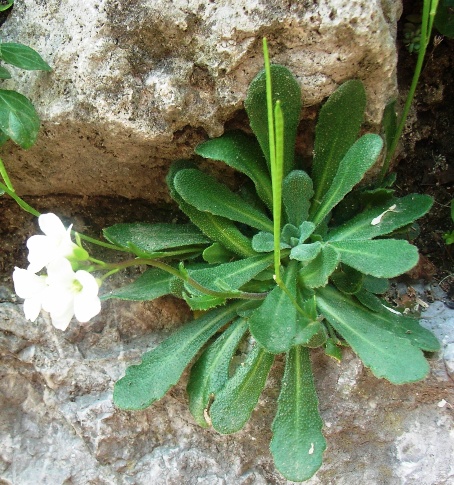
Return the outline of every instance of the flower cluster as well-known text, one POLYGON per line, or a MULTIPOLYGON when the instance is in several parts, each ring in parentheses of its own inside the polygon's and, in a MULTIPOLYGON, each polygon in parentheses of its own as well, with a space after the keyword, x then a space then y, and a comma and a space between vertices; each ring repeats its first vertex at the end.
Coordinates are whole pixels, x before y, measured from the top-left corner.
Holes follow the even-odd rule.
POLYGON ((88 253, 71 240, 71 226, 66 230, 61 220, 54 214, 50 213, 41 215, 38 220, 40 228, 44 234, 30 237, 27 242, 29 265, 27 269, 15 268, 13 275, 15 290, 18 296, 24 299, 24 312, 27 319, 34 322, 42 309, 50 313, 52 324, 60 330, 66 330, 73 316, 80 322, 86 322, 100 312, 101 306, 98 294, 99 286, 97 280, 87 271, 78 269, 78 263, 88 259, 88 253), (47 274, 43 275, 37 274, 46 267, 47 274))

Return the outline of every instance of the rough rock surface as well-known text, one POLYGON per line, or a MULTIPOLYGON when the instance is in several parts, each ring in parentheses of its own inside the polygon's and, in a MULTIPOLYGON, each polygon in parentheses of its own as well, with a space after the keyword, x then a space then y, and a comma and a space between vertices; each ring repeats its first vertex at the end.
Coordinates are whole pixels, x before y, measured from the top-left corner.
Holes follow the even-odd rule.
POLYGON ((2 28, 2 39, 24 43, 38 50, 54 69, 51 73, 17 73, 5 85, 18 90, 33 100, 43 120, 43 129, 36 145, 26 152, 11 145, 6 160, 18 194, 50 194, 119 195, 131 198, 145 198, 156 202, 168 200, 163 179, 170 160, 190 156, 195 145, 204 138, 222 135, 226 123, 240 116, 247 87, 262 65, 261 40, 264 35, 269 38, 272 60, 289 67, 301 83, 305 106, 321 103, 340 83, 352 77, 364 80, 368 95, 367 121, 374 126, 380 121, 383 107, 396 92, 396 59, 395 42, 396 22, 400 14, 401 2, 393 0, 323 0, 317 1, 245 0, 95 0, 84 2, 77 0, 24 0, 15 4, 13 11, 2 28))
MULTIPOLYGON (((186 316, 186 311, 169 298, 150 303, 109 302, 97 318, 82 327, 74 321, 66 332, 55 330, 44 315, 34 324, 25 321, 19 304, 15 303, 7 288, 2 287, 0 310, 0 483, 5 485, 116 484, 120 485, 217 484, 290 484, 275 471, 268 447, 283 363, 277 360, 251 420, 242 431, 228 437, 196 426, 189 413, 184 389, 187 375, 159 402, 147 410, 136 412, 119 411, 112 405, 112 385, 123 373, 126 365, 137 362, 142 352, 155 346, 186 316)), ((454 479, 452 459, 454 448, 453 423, 454 396, 453 377, 454 313, 438 300, 424 314, 424 323, 436 333, 442 343, 443 351, 431 358, 431 372, 426 381, 410 385, 395 386, 373 377, 352 353, 346 352, 341 366, 319 352, 313 352, 314 371, 328 446, 322 468, 307 484, 314 485, 365 483, 378 484, 446 485, 454 479)))

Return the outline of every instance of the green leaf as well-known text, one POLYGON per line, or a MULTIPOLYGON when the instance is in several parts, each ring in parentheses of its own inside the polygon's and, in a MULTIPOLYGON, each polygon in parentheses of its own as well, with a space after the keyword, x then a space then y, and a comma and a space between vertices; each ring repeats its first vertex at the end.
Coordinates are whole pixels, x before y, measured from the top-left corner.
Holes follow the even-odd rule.
POLYGON ((225 263, 231 261, 233 256, 234 256, 232 252, 228 250, 223 246, 219 243, 214 243, 205 249, 202 254, 203 259, 207 262, 211 264, 225 263))
POLYGON ((131 284, 113 290, 102 296, 100 300, 106 300, 114 298, 125 300, 142 301, 149 301, 160 297, 167 294, 172 293, 171 286, 172 282, 176 280, 176 277, 158 268, 149 268, 131 284))
POLYGON ((396 103, 395 99, 386 105, 383 115, 382 123, 381 124, 383 129, 384 137, 387 153, 391 147, 397 130, 397 122, 396 103))
POLYGON ((256 139, 247 135, 239 130, 226 133, 221 137, 204 142, 196 147, 195 153, 205 158, 222 161, 228 165, 245 174, 251 179, 255 186, 258 195, 269 208, 272 208, 272 194, 271 183, 264 155, 256 139))
POLYGON ((52 69, 33 48, 17 43, 0 43, 0 57, 5 62, 9 64, 25 70, 34 70, 51 71, 52 69))
POLYGON ((25 149, 29 148, 35 143, 40 126, 40 121, 35 109, 29 100, 24 96, 12 90, 0 90, 0 129, 17 144, 25 149))
POLYGON ((188 295, 187 293, 183 293, 183 298, 192 311, 206 311, 211 309, 226 304, 226 298, 215 296, 203 294, 199 295, 188 295))
POLYGON ((411 194, 399 199, 392 199, 385 204, 362 212, 352 219, 344 224, 332 230, 328 233, 327 240, 332 241, 339 241, 349 239, 360 240, 373 238, 389 234, 399 228, 404 227, 428 212, 433 204, 433 200, 430 196, 417 194, 411 194))
MULTIPOLYGON (((285 122, 284 129, 284 164, 283 171, 284 177, 293 169, 294 159, 294 153, 296 134, 299 122, 302 104, 300 86, 292 74, 286 67, 274 64, 270 66, 272 85, 272 101, 273 107, 278 99, 280 102, 285 122)), ((265 71, 263 69, 253 80, 250 84, 245 102, 245 106, 249 119, 251 127, 257 138, 269 165, 270 165, 269 153, 268 120, 267 112, 266 91, 265 71)))
POLYGON ((251 245, 251 241, 239 231, 233 222, 228 219, 210 214, 211 213, 202 212, 184 201, 175 189, 173 182, 174 177, 180 171, 194 165, 184 160, 179 160, 171 165, 168 175, 166 179, 171 196, 178 204, 180 208, 200 230, 214 242, 219 242, 227 249, 243 257, 251 256, 256 254, 251 245))
POLYGON ((315 225, 311 222, 307 221, 304 221, 299 228, 300 234, 300 236, 299 243, 303 243, 311 236, 315 229, 315 225))
POLYGON ((299 227, 308 217, 310 201, 313 195, 313 184, 311 179, 307 173, 301 170, 294 170, 288 174, 283 181, 282 195, 284 207, 287 217, 287 221, 297 227, 299 227))
POLYGON ((108 241, 123 248, 130 249, 134 247, 140 250, 144 253, 151 253, 172 248, 188 246, 207 245, 210 241, 197 227, 192 224, 173 224, 159 223, 155 224, 141 223, 119 223, 103 230, 103 234, 108 241))
POLYGON ((4 11, 8 9, 14 4, 14 0, 6 0, 4 4, 0 4, 0 12, 4 11))
POLYGON ((331 287, 317 289, 317 305, 320 311, 335 329, 350 345, 354 351, 368 368, 379 378, 385 378, 395 384, 400 384, 418 381, 426 377, 429 371, 429 366, 422 352, 406 338, 402 338, 377 325, 377 314, 371 312, 355 303, 353 299, 337 291, 331 287))
POLYGON ((213 267, 209 267, 201 269, 188 270, 189 276, 206 288, 217 291, 223 291, 227 288, 234 290, 238 289, 253 278, 262 271, 272 264, 273 260, 273 254, 263 254, 223 264, 213 267))
POLYGON ((243 319, 237 319, 219 338, 206 349, 197 362, 193 365, 187 387, 187 391, 189 399, 189 408, 194 418, 199 425, 203 427, 208 426, 205 416, 209 408, 210 400, 214 394, 218 392, 226 383, 229 377, 229 369, 232 357, 239 343, 243 337, 247 329, 247 320, 243 319))
POLYGON ((299 273, 299 282, 310 288, 314 288, 326 285, 329 277, 336 269, 340 259, 340 256, 334 247, 325 245, 315 259, 310 262, 307 266, 303 267, 299 273))
POLYGON ((314 156, 312 170, 312 178, 315 190, 314 201, 320 203, 328 190, 332 186, 334 178, 338 172, 339 165, 358 137, 361 125, 363 121, 366 104, 366 96, 363 84, 358 80, 351 80, 342 84, 328 99, 320 111, 315 133, 314 156))
POLYGON ((454 20, 453 5, 448 6, 447 4, 440 4, 437 9, 436 15, 434 20, 434 24, 438 31, 443 35, 449 38, 454 38, 454 20))
POLYGON ((402 274, 409 270, 417 264, 419 256, 417 248, 404 240, 384 239, 378 240, 352 241, 338 241, 329 243, 339 254, 342 262, 363 273, 371 275, 380 278, 391 278, 402 274))
POLYGON ((233 303, 227 306, 212 310, 195 320, 185 324, 155 349, 144 354, 141 363, 127 368, 125 376, 115 383, 113 398, 115 405, 120 408, 134 410, 144 409, 149 406, 155 401, 163 397, 170 387, 177 383, 184 370, 200 349, 214 334, 234 317, 241 303, 233 303))
POLYGON ((277 413, 272 425, 273 436, 270 445, 270 449, 274 459, 275 466, 284 477, 292 481, 304 481, 312 477, 322 464, 322 456, 326 446, 326 442, 321 431, 323 423, 318 410, 318 401, 314 384, 308 349, 298 346, 292 348, 287 355, 285 370, 278 402, 277 413))
POLYGON ((307 244, 300 244, 292 249, 290 253, 290 258, 293 259, 304 262, 309 262, 316 258, 322 249, 322 243, 318 241, 307 244))
POLYGON ((334 272, 331 276, 332 281, 338 289, 344 293, 349 294, 355 294, 361 290, 363 281, 363 274, 352 268, 344 264, 334 272))
MULTIPOLYGON (((257 252, 272 252, 274 249, 274 237, 272 233, 266 232, 260 232, 255 234, 252 240, 252 248, 257 252)), ((281 240, 280 243, 280 248, 283 249, 290 248, 290 246, 286 243, 281 240)))
POLYGON ((325 354, 333 358, 339 362, 341 362, 342 358, 342 350, 338 344, 337 346, 336 340, 332 339, 333 338, 328 338, 325 345, 325 354))
POLYGON ((290 294, 287 294, 281 287, 277 286, 269 293, 262 304, 249 318, 249 322, 250 332, 260 345, 264 347, 270 353, 277 354, 288 351, 291 345, 297 330, 297 312, 294 302, 296 299, 296 276, 298 265, 295 261, 291 261, 285 271, 283 277, 284 284, 290 294))
POLYGON ((233 433, 241 429, 248 420, 258 401, 260 395, 265 385, 266 379, 274 360, 274 355, 267 352, 262 348, 257 343, 250 353, 243 365, 239 366, 233 377, 229 379, 225 386, 215 395, 214 401, 210 409, 210 416, 214 429, 220 433, 225 434, 233 433))
POLYGON ((0 79, 9 79, 11 78, 11 74, 10 73, 7 69, 2 66, 0 66, 0 79))
POLYGON ((330 179, 330 185, 323 198, 318 205, 318 199, 315 195, 311 209, 311 220, 317 225, 321 223, 329 213, 350 191, 363 177, 367 170, 373 166, 380 154, 383 145, 383 141, 378 135, 372 134, 366 134, 353 144, 340 162, 337 172, 333 179, 330 179))
POLYGON ((375 294, 382 294, 389 290, 389 283, 388 279, 378 278, 369 275, 365 275, 363 279, 363 287, 368 291, 375 294))
POLYGON ((273 222, 261 212, 248 204, 238 195, 229 190, 225 185, 220 183, 210 176, 196 169, 185 169, 178 172, 175 176, 173 183, 176 190, 185 201, 200 211, 206 212, 232 220, 240 222, 260 230, 269 231, 273 230, 273 222))

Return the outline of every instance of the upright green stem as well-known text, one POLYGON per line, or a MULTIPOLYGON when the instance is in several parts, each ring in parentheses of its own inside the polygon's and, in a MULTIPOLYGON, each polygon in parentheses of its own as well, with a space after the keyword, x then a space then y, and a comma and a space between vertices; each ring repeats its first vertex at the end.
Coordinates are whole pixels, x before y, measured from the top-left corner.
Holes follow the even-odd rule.
POLYGON ((420 47, 412 81, 397 129, 390 147, 389 147, 380 175, 380 180, 383 181, 387 173, 392 158, 396 149, 404 128, 414 96, 421 72, 426 52, 430 39, 433 24, 439 0, 424 0, 422 20, 421 31, 421 36, 420 47))
POLYGON ((278 100, 274 109, 273 104, 271 72, 269 56, 266 38, 263 38, 263 45, 264 59, 265 69, 266 91, 269 143, 270 164, 272 184, 273 204, 274 261, 274 270, 276 283, 281 287, 283 284, 280 273, 280 243, 281 221, 282 189, 283 155, 283 114, 278 100))

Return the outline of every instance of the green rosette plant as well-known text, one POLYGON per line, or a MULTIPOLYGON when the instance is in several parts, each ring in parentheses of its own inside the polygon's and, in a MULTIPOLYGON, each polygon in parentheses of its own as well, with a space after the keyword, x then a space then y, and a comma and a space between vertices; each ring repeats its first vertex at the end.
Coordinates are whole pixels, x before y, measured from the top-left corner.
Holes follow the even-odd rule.
POLYGON ((388 280, 409 270, 418 262, 418 250, 405 239, 405 230, 430 209, 432 202, 430 196, 414 194, 398 198, 389 187, 352 191, 381 156, 384 141, 376 133, 359 136, 367 99, 361 81, 353 80, 343 83, 321 108, 315 132, 314 156, 310 175, 302 169, 294 152, 301 107, 300 86, 286 67, 269 64, 265 42, 265 69, 256 76, 249 87, 245 105, 254 137, 239 131, 228 132, 219 138, 206 141, 195 149, 198 156, 228 165, 246 176, 244 183, 236 192, 189 160, 174 162, 166 179, 172 197, 190 220, 190 224, 117 224, 103 231, 109 243, 135 254, 137 263, 153 265, 131 284, 106 294, 103 299, 150 300, 168 294, 182 298, 199 316, 183 326, 153 350, 145 353, 140 364, 130 366, 114 387, 115 406, 127 410, 143 410, 162 397, 179 379, 186 367, 192 364, 187 390, 190 410, 197 424, 228 434, 240 430, 251 416, 275 359, 282 354, 285 364, 270 448, 277 468, 288 480, 305 481, 319 469, 326 446, 310 362, 310 349, 321 348, 331 357, 341 361, 343 347, 349 346, 375 376, 399 385, 425 379, 430 369, 424 353, 439 350, 439 342, 413 318, 395 311, 382 297, 388 287, 388 280), (233 357, 240 346, 245 357, 241 365, 235 365, 233 357))

